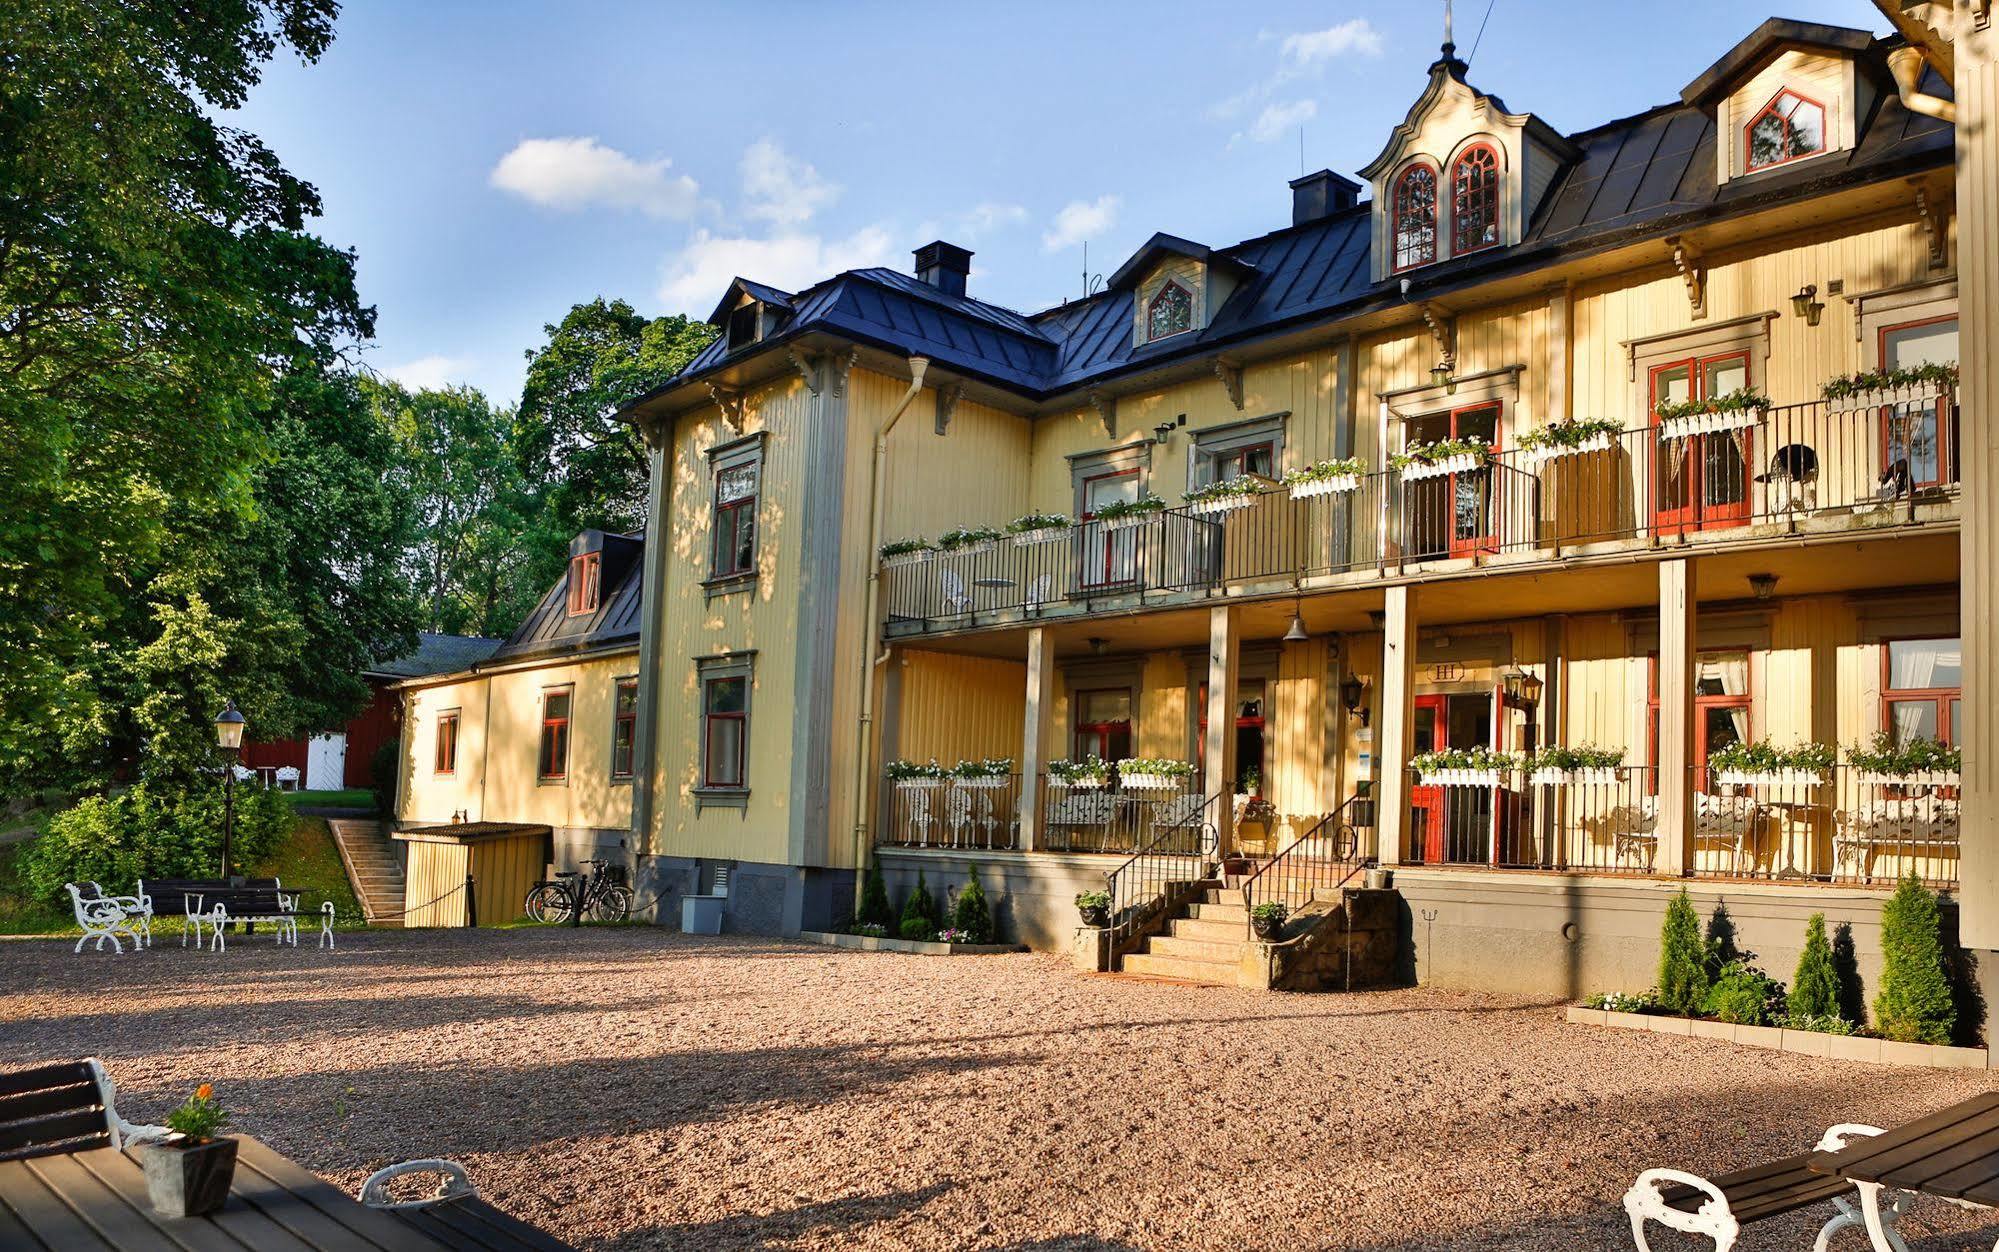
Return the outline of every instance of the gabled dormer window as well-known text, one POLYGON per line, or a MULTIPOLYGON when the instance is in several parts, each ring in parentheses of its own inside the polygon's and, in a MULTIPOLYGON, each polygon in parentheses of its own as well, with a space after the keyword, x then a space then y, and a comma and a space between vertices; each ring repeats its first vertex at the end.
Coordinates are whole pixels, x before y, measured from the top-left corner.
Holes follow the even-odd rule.
POLYGON ((727 324, 728 349, 733 352, 754 344, 760 338, 760 311, 757 303, 752 301, 745 303, 730 313, 727 324))
POLYGON ((1191 292, 1177 281, 1167 281, 1152 298, 1147 311, 1147 341, 1154 341, 1191 330, 1193 321, 1193 298, 1191 292))
POLYGON ((1479 142, 1458 157, 1452 168, 1452 252, 1454 256, 1496 245, 1499 241, 1500 180, 1498 155, 1490 145, 1479 142))
POLYGON ((600 566, 601 553, 589 552, 573 557, 570 563, 568 583, 567 612, 570 617, 596 612, 599 601, 600 566))
POLYGON ((1745 131, 1746 170, 1751 172, 1823 153, 1827 150, 1826 114, 1823 106, 1785 87, 1749 121, 1745 131))
POLYGON ((1394 268, 1399 270, 1430 263, 1436 259, 1437 226, 1436 219, 1437 197, 1436 173, 1430 166, 1419 163, 1409 167, 1398 179, 1394 189, 1392 228, 1394 268))

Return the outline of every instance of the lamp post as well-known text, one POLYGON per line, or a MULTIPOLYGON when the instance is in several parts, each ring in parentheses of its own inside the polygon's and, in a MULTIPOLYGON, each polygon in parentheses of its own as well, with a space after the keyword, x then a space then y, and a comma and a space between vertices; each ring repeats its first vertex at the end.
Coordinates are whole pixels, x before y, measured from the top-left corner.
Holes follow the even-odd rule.
POLYGON ((237 762, 240 756, 246 719, 230 699, 215 721, 218 745, 228 759, 225 768, 225 822, 222 852, 221 876, 226 881, 229 876, 229 862, 233 836, 233 786, 237 762))

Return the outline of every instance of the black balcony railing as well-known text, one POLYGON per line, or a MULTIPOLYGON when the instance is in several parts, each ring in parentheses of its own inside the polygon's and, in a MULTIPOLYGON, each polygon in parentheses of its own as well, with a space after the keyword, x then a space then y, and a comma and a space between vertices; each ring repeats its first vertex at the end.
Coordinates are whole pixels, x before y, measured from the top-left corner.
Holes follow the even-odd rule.
POLYGON ((1075 785, 1044 775, 1040 781, 1038 847, 1053 852, 1131 853, 1144 849, 1177 853, 1194 852, 1213 840, 1213 821, 1197 780, 1160 787, 1143 787, 1114 781, 1101 786, 1075 785))
POLYGON ((973 779, 915 780, 882 779, 879 844, 896 846, 980 850, 1004 850, 1018 847, 1020 774, 973 779))

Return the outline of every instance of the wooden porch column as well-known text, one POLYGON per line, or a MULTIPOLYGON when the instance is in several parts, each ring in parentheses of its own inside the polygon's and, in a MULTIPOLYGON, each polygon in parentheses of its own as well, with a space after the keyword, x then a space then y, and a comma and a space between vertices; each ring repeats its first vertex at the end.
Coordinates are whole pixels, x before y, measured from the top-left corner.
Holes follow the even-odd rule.
POLYGON ((1408 798, 1408 767, 1413 745, 1413 699, 1415 682, 1416 608, 1414 589, 1407 585, 1389 587, 1385 593, 1381 673, 1377 698, 1376 754, 1379 762, 1375 786, 1378 860, 1384 865, 1401 864, 1409 823, 1408 798))
POLYGON ((1240 671, 1240 641, 1238 635, 1238 609, 1232 606, 1217 606, 1210 611, 1207 701, 1207 735, 1203 750, 1207 794, 1222 793, 1214 818, 1218 835, 1218 850, 1225 855, 1234 848, 1233 786, 1236 775, 1235 703, 1240 671))
POLYGON ((1692 559, 1681 558, 1664 561, 1659 566, 1658 688, 1657 835, 1656 872, 1667 875, 1684 875, 1692 866, 1694 820, 1692 774, 1694 745, 1693 690, 1697 607, 1694 598, 1692 559))
POLYGON ((1026 690, 1018 813, 1021 851, 1034 851, 1040 844, 1039 815, 1040 781, 1049 760, 1061 755, 1054 741, 1054 716, 1057 698, 1053 644, 1044 626, 1029 629, 1026 674, 1026 690))

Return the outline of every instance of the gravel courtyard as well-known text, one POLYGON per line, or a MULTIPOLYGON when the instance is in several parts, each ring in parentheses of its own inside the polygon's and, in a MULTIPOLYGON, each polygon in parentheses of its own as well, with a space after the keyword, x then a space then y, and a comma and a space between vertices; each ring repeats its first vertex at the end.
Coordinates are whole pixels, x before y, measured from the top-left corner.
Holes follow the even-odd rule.
MULTIPOLYGON (((1991 1077, 1823 1061, 1705 1041, 1564 1025, 1557 1008, 1495 997, 1416 990, 1333 996, 1274 995, 1080 976, 1055 957, 915 958, 738 938, 700 939, 629 929, 343 934, 338 953, 271 948, 260 936, 214 956, 166 944, 144 954, 71 956, 68 942, 0 942, 0 1057, 9 1065, 87 1054, 105 1058, 128 1119, 153 1122, 194 1083, 211 1078, 246 1130, 351 1190, 373 1167, 419 1154, 460 1158, 490 1199, 589 1248, 1629 1248, 1619 1197, 1640 1168, 1664 1164, 1717 1171, 1802 1149, 1833 1121, 1900 1122, 1997 1084, 1991 1077)), ((1975 1218, 1928 1202, 1903 1225, 1918 1249, 1974 1247, 1975 1218)), ((1751 1227, 1742 1249, 1808 1247, 1815 1221, 1751 1227)), ((1864 1236, 1848 1231, 1834 1248, 1865 1248, 1864 1236)), ((1659 1249, 1693 1246, 1661 1231, 1659 1249)))

